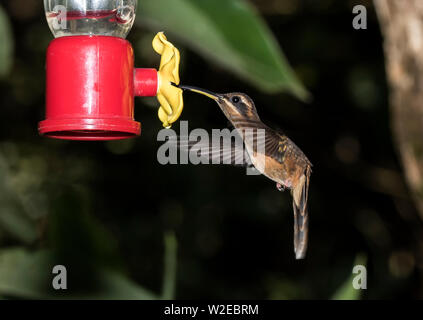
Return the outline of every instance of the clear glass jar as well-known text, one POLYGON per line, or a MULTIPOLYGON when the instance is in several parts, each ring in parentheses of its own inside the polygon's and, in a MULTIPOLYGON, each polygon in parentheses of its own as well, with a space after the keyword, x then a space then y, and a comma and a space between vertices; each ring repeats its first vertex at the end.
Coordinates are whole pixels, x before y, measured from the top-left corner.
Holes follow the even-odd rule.
POLYGON ((132 27, 135 20, 137 4, 137 0, 44 0, 46 16, 49 26, 53 34, 56 38, 65 36, 86 35, 94 35, 113 36, 122 38, 126 37, 132 27))

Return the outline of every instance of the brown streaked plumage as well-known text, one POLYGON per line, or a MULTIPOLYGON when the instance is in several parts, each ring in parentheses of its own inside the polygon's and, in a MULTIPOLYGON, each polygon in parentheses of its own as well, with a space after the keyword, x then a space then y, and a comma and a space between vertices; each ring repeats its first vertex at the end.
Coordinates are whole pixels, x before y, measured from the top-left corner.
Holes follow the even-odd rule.
POLYGON ((304 259, 307 250, 308 236, 308 191, 312 165, 304 154, 287 136, 282 133, 278 132, 267 126, 260 120, 253 100, 245 94, 239 93, 218 94, 199 88, 187 86, 179 86, 180 88, 203 94, 216 101, 223 112, 236 129, 243 139, 248 155, 252 164, 259 172, 275 182, 279 190, 289 189, 293 198, 294 224, 294 248, 297 259, 304 259), (259 130, 265 133, 264 140, 264 148, 259 148, 258 134, 259 130), (255 132, 252 139, 246 139, 246 133, 252 130, 255 132))

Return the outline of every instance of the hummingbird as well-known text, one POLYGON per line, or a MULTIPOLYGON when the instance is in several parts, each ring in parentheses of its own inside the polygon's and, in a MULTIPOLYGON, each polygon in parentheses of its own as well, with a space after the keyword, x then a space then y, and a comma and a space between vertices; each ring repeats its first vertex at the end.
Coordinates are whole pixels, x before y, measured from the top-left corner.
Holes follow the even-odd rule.
MULTIPOLYGON (((298 146, 284 134, 269 127, 262 122, 258 114, 253 100, 247 95, 239 92, 223 94, 218 94, 198 87, 178 85, 180 89, 190 91, 204 95, 216 101, 221 110, 243 140, 246 153, 245 165, 254 167, 263 175, 275 182, 278 191, 290 190, 293 200, 294 224, 294 249, 296 260, 305 258, 308 242, 308 193, 312 164, 298 146), (264 143, 264 148, 254 148, 257 139, 246 139, 247 130, 260 130, 265 133, 261 143, 264 143)), ((215 152, 210 151, 209 157, 217 156, 215 152)), ((229 150, 233 155, 235 150, 229 150)), ((216 153, 219 158, 222 153, 216 153)))

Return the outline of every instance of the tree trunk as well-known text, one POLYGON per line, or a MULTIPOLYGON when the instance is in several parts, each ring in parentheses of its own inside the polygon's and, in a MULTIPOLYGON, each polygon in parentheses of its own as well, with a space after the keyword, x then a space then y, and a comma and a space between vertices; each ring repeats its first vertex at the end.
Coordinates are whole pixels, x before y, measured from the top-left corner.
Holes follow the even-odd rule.
POLYGON ((423 218, 423 0, 374 0, 375 7, 380 21, 381 29, 385 39, 386 70, 390 87, 390 96, 392 127, 394 137, 401 159, 406 179, 421 217, 423 218))

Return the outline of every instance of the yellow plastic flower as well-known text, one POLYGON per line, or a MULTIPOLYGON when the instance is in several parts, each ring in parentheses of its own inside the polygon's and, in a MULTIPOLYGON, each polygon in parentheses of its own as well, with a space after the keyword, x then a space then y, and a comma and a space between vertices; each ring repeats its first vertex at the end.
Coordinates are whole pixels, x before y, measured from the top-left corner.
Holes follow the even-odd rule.
POLYGON ((181 114, 183 109, 183 98, 182 96, 183 92, 181 89, 174 87, 171 83, 179 84, 180 82, 179 74, 180 54, 178 49, 171 43, 167 39, 163 32, 159 32, 153 40, 153 47, 156 52, 162 56, 160 66, 158 73, 158 89, 157 98, 161 106, 158 111, 158 115, 163 124, 164 127, 168 128, 176 121, 177 121, 181 114))

